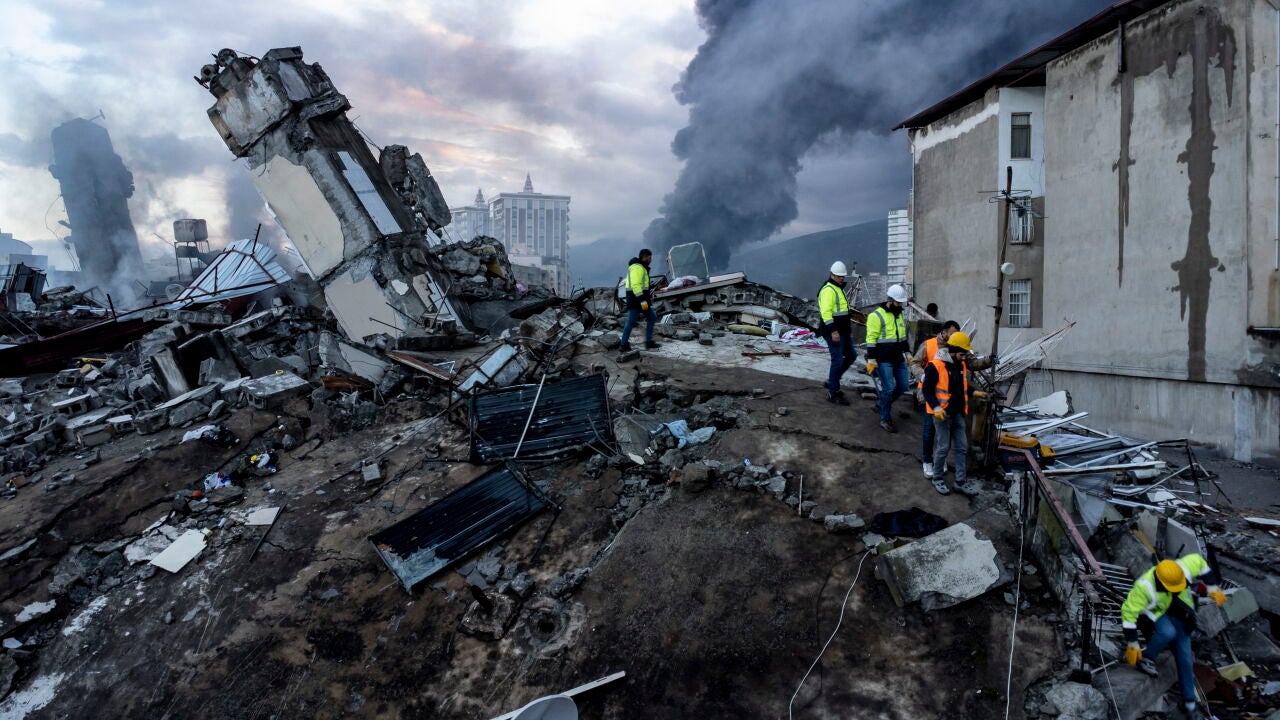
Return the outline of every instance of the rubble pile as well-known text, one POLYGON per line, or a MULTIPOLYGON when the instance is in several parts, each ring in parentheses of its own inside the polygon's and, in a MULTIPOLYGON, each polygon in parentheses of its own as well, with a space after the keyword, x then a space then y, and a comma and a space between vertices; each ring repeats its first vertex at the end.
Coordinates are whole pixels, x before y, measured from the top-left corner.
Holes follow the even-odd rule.
POLYGON ((1208 580, 1223 585, 1228 599, 1224 608, 1200 598, 1193 647, 1200 698, 1221 718, 1269 717, 1280 709, 1280 653, 1271 635, 1271 622, 1280 612, 1274 572, 1275 550, 1280 547, 1280 520, 1236 510, 1217 473, 1205 466, 1188 440, 1148 441, 1101 431, 1083 424, 1089 413, 1073 407, 1069 393, 1059 391, 1006 410, 999 424, 1003 457, 1010 482, 1033 501, 1058 505, 1066 515, 1056 522, 1043 515, 1032 521, 1028 549, 1050 572, 1022 577, 1023 589, 1054 596, 1063 606, 1054 616, 1069 653, 1051 678, 1029 690, 1026 700, 1027 717, 1140 717, 1152 712, 1162 715, 1179 705, 1174 664, 1168 654, 1159 659, 1159 677, 1149 677, 1125 665, 1120 608, 1136 578, 1162 558, 1179 558, 1194 552, 1206 558, 1215 572, 1208 580), (1062 533, 1062 519, 1075 526, 1080 541, 1072 552, 1062 533), (1057 534, 1056 541, 1038 532, 1057 534), (1090 678, 1081 686, 1082 672, 1090 678))
POLYGON ((19 264, 5 268, 5 274, 0 275, 0 344, 21 344, 43 336, 54 335, 86 326, 110 316, 110 309, 92 295, 81 292, 70 286, 45 288, 45 275, 42 271, 19 264))
MULTIPOLYGON (((276 48, 259 59, 223 49, 197 79, 216 99, 208 115, 233 154, 249 161, 258 189, 295 245, 307 277, 292 278, 247 239, 218 258, 260 278, 251 289, 192 281, 175 300, 121 316, 74 289, 42 290, 38 275, 13 273, 0 310, 18 347, 41 364, 0 381, 0 717, 152 714, 183 706, 194 716, 493 717, 554 690, 583 694, 589 717, 703 717, 772 715, 934 717, 1127 718, 1168 713, 1171 661, 1150 678, 1125 665, 1118 604, 1155 558, 1201 553, 1222 572, 1229 602, 1198 609, 1197 677, 1219 717, 1257 717, 1280 706, 1280 655, 1269 625, 1280 613, 1280 581, 1270 567, 1280 546, 1280 518, 1234 512, 1220 482, 1187 441, 1141 441, 1087 427, 1065 391, 1019 402, 1026 373, 1071 327, 1011 350, 994 373, 974 377, 973 456, 988 471, 975 498, 935 494, 919 476, 918 437, 881 434, 878 414, 830 406, 820 389, 830 357, 816 337, 817 305, 747 280, 744 274, 708 275, 696 242, 680 248, 682 276, 653 294, 660 347, 617 354, 625 311, 620 288, 583 289, 567 297, 517 283, 505 247, 489 236, 440 244, 451 215, 422 157, 399 145, 372 149, 344 115, 349 105, 319 65, 303 63, 300 48, 276 48), (69 351, 64 337, 46 356, 48 331, 104 329, 69 351), (857 635, 838 638, 846 613, 856 617, 857 635), (112 692, 127 681, 146 693, 112 692)), ((894 410, 903 419, 923 419, 905 398, 894 410)), ((863 373, 848 374, 850 387, 874 389, 863 373)))

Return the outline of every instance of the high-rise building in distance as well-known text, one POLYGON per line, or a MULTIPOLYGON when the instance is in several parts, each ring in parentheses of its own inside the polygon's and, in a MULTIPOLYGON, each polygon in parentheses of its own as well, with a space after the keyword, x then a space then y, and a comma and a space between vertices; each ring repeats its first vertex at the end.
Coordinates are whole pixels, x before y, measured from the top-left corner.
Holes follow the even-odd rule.
POLYGON ((567 296, 573 291, 569 270, 568 243, 570 228, 569 212, 570 196, 545 194, 534 192, 531 177, 527 174, 523 191, 516 193, 501 193, 489 201, 489 221, 492 236, 503 242, 513 263, 547 270, 553 287, 560 296, 567 296))
POLYGON ((472 205, 454 208, 449 208, 453 218, 449 232, 456 235, 461 240, 470 240, 479 236, 491 236, 490 212, 481 190, 477 189, 475 199, 472 205))

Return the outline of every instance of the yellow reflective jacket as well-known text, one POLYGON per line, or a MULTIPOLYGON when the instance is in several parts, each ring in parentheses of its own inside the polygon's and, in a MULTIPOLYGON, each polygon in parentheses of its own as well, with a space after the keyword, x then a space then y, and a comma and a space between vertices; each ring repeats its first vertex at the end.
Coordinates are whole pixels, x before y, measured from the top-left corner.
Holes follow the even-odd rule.
POLYGON ((882 363, 903 363, 909 351, 905 322, 902 313, 894 314, 882 306, 866 316, 866 343, 868 347, 868 357, 882 363))
POLYGON ((650 277, 648 268, 637 259, 633 259, 629 266, 628 275, 628 288, 635 296, 639 297, 645 294, 650 288, 650 277))
MULTIPOLYGON (((1158 590, 1154 566, 1136 580, 1121 608, 1122 628, 1136 630, 1139 617, 1144 615, 1153 622, 1165 614, 1173 601, 1174 595, 1166 591, 1158 590)), ((1185 574, 1188 584, 1187 588, 1177 595, 1178 599, 1194 610, 1195 602, 1191 592, 1197 579, 1209 573, 1210 568, 1206 560, 1199 554, 1193 553, 1182 557, 1176 561, 1185 574)))
POLYGON ((821 288, 818 293, 818 305, 822 322, 831 325, 836 317, 843 316, 847 321, 849 314, 848 302, 842 287, 834 282, 828 281, 821 288))

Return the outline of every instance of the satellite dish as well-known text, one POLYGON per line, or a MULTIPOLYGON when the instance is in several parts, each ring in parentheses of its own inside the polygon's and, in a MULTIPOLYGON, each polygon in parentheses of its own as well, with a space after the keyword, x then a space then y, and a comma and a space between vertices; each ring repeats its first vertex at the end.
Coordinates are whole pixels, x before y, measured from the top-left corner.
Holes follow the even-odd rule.
POLYGON ((165 296, 171 301, 176 300, 181 293, 186 289, 186 286, 179 283, 170 283, 165 288, 165 296))

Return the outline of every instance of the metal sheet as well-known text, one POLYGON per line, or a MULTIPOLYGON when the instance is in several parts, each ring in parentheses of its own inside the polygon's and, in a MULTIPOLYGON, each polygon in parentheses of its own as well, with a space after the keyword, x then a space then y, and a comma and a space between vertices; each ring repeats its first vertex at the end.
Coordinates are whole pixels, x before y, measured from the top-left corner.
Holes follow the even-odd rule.
POLYGON ((407 590, 526 521, 550 503, 528 485, 515 467, 508 465, 491 471, 419 512, 369 537, 378 554, 407 590))
POLYGON ((276 252, 265 243, 252 239, 244 239, 229 244, 193 282, 178 295, 173 305, 177 307, 183 307, 196 303, 210 303, 257 293, 290 280, 290 275, 276 260, 276 252))
POLYGON ((472 462, 487 462, 515 457, 516 448, 520 447, 520 458, 552 455, 593 442, 614 443, 614 438, 607 393, 607 374, 601 373, 591 376, 545 383, 539 396, 537 385, 519 386, 473 395, 470 407, 472 462), (530 422, 530 409, 535 410, 530 422))

